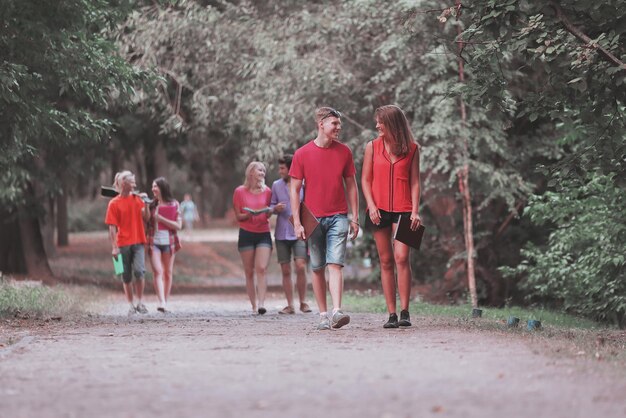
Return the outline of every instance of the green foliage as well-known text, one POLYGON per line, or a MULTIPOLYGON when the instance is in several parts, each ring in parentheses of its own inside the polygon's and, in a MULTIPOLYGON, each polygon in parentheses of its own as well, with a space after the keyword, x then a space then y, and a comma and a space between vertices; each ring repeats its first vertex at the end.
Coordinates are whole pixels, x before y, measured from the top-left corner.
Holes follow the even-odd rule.
POLYGON ((528 244, 523 252, 524 262, 514 268, 505 268, 509 276, 520 275, 526 278, 523 284, 530 300, 552 303, 572 313, 588 316, 601 321, 612 322, 625 326, 626 314, 626 255, 623 248, 626 237, 626 198, 623 190, 615 186, 611 178, 598 174, 589 176, 584 183, 564 188, 561 192, 548 192, 541 196, 535 196, 529 204, 528 213, 533 221, 552 231, 546 244, 528 244))
POLYGON ((73 232, 98 231, 102 230, 103 221, 107 206, 107 201, 103 199, 89 200, 74 200, 74 199, 69 202, 68 209, 68 231, 73 232))
POLYGON ((99 115, 96 111, 106 109, 112 96, 124 99, 134 92, 133 84, 147 78, 145 74, 131 66, 115 52, 114 46, 107 38, 107 34, 124 16, 131 4, 126 1, 112 3, 100 0, 65 0, 53 2, 43 2, 28 0, 6 0, 0 7, 0 49, 3 53, 0 69, 0 171, 5 174, 0 178, 0 203, 12 206, 24 204, 24 191, 36 181, 45 184, 44 190, 53 194, 58 185, 57 180, 58 173, 80 167, 77 156, 83 157, 90 147, 107 139, 112 126, 109 120, 99 115))
POLYGON ((529 237, 534 243, 525 248, 522 265, 504 271, 521 279, 521 285, 531 300, 561 305, 567 310, 602 320, 617 322, 624 326, 625 296, 623 261, 625 219, 622 197, 626 183, 626 123, 624 85, 626 78, 626 52, 620 39, 626 35, 624 1, 616 0, 599 3, 583 0, 537 2, 508 0, 500 2, 482 2, 464 10, 463 21, 469 24, 457 40, 466 42, 462 55, 474 73, 462 93, 473 102, 500 109, 510 114, 510 141, 517 142, 542 135, 552 143, 552 150, 542 159, 521 154, 537 184, 528 213, 535 224, 543 226, 544 233, 529 237))

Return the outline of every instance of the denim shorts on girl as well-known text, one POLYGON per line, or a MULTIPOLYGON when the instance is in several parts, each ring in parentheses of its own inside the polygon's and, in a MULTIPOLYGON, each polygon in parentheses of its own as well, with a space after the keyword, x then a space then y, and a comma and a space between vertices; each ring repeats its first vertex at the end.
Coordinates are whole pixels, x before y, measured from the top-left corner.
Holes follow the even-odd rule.
POLYGON ((322 269, 328 264, 344 265, 348 232, 349 232, 349 221, 345 213, 319 218, 320 223, 314 231, 307 241, 309 248, 311 264, 311 270, 317 270, 322 269))
POLYGON ((272 241, 270 232, 262 232, 260 233, 247 231, 241 228, 239 229, 238 248, 239 252, 253 250, 260 247, 266 247, 272 249, 272 241))

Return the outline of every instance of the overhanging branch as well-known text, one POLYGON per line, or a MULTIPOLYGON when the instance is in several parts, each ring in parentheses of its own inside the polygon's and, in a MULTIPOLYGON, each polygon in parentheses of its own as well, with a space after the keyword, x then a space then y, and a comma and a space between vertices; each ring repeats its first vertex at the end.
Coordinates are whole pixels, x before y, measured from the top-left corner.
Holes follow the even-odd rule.
POLYGON ((603 58, 609 62, 618 66, 623 70, 626 70, 626 64, 608 50, 595 42, 584 33, 570 22, 560 5, 555 1, 550 1, 549 4, 555 11, 557 17, 568 31, 577 38, 585 43, 589 47, 598 50, 603 58))

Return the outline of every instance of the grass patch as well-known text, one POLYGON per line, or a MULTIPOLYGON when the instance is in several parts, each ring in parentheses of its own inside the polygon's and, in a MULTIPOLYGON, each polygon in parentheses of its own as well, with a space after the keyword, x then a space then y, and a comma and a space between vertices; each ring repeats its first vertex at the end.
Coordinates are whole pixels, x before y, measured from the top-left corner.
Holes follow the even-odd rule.
MULTIPOLYGON (((510 315, 520 318, 520 327, 525 327, 528 319, 540 320, 543 326, 547 326, 564 329, 604 330, 608 327, 590 320, 558 312, 541 309, 534 309, 518 307, 496 308, 489 308, 483 307, 482 318, 498 321, 506 321, 510 315)), ((383 295, 368 291, 363 293, 351 292, 345 292, 343 302, 347 309, 354 312, 377 313, 386 314, 387 310, 383 295)), ((438 305, 412 301, 410 306, 411 316, 418 316, 456 318, 467 318, 471 316, 472 309, 470 305, 438 305)))
POLYGON ((81 309, 83 302, 75 295, 61 287, 57 288, 52 288, 44 286, 39 282, 20 282, 6 281, 2 280, 0 283, 0 317, 14 316, 18 315, 22 317, 59 316, 71 312, 75 312, 81 309))

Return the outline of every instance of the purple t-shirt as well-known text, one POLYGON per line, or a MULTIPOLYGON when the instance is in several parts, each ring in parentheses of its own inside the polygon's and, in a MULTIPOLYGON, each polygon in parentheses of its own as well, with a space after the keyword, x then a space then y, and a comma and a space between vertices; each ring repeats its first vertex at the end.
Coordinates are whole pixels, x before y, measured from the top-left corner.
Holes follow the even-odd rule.
MULTIPOLYGON (((283 211, 277 214, 277 218, 275 230, 275 239, 280 240, 297 240, 293 227, 289 221, 289 218, 292 214, 289 195, 289 186, 282 178, 275 181, 272 185, 271 191, 272 191, 270 206, 272 208, 279 203, 285 203, 285 207, 283 211)), ((302 202, 303 194, 303 188, 300 189, 300 199, 302 202)))

